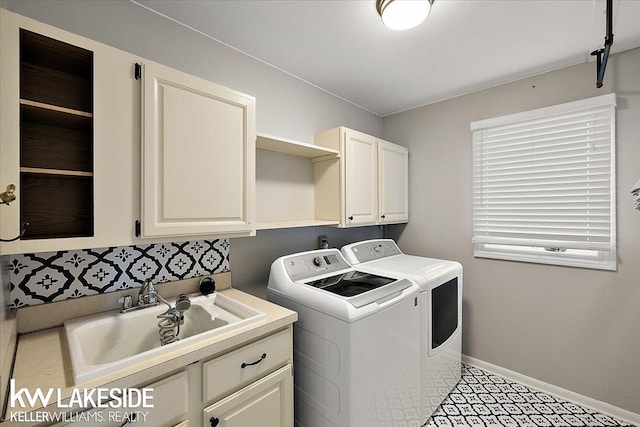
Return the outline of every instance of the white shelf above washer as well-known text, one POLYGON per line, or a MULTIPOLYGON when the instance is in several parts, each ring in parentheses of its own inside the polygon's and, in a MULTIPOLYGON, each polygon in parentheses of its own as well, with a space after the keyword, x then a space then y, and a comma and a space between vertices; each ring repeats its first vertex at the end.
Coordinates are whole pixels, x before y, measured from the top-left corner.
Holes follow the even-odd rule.
POLYGON ((326 156, 339 157, 339 152, 335 150, 289 139, 261 133, 257 133, 256 144, 256 148, 266 150, 303 157, 310 158, 312 159, 326 156))
POLYGON ((317 226, 335 226, 339 225, 339 221, 319 220, 311 219, 306 220, 288 220, 278 221, 264 222, 260 222, 256 224, 256 230, 266 230, 273 229, 292 228, 304 227, 317 226))

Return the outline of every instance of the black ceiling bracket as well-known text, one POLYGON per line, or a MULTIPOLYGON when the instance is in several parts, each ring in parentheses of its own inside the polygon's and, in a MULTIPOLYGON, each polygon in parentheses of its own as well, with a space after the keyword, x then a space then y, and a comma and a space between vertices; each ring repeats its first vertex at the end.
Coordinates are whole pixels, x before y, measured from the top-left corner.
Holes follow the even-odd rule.
POLYGON ((596 56, 597 76, 596 87, 600 89, 603 85, 603 81, 607 63, 610 50, 614 40, 613 29, 613 0, 606 0, 606 34, 604 40, 604 47, 595 51, 591 52, 591 56, 596 56))

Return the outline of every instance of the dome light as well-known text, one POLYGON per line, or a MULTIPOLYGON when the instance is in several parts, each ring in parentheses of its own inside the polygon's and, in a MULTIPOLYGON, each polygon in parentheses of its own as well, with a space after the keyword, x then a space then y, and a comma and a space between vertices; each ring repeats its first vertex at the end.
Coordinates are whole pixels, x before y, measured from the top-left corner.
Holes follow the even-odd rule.
POLYGON ((424 21, 430 12, 432 4, 434 0, 376 0, 376 6, 377 10, 380 15, 385 26, 393 30, 406 30, 415 27, 424 21))

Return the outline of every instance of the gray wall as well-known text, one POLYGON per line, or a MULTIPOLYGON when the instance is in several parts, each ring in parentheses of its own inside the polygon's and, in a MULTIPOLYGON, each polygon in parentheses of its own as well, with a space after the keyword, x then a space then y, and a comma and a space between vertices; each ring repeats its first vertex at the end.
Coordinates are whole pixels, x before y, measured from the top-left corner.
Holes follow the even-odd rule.
POLYGON ((582 64, 389 116, 384 118, 384 139, 408 146, 410 153, 410 223, 405 226, 395 226, 388 231, 406 252, 461 261, 464 265, 463 328, 463 351, 467 355, 617 406, 640 414, 640 212, 634 210, 629 191, 640 175, 640 48, 611 57, 607 70, 604 89, 595 90, 595 63, 582 64), (618 272, 613 272, 474 258, 472 244, 472 143, 469 125, 473 121, 581 99, 611 92, 617 92, 617 220, 618 272))
MULTIPOLYGON (((129 52, 255 96, 257 100, 257 131, 313 143, 313 134, 319 131, 343 125, 377 136, 382 136, 382 119, 315 87, 180 25, 127 1, 96 0, 8 0, 7 5, 9 10, 129 52)), ((277 256, 316 248, 318 234, 330 234, 332 246, 382 236, 379 227, 369 227, 358 230, 340 230, 321 228, 263 231, 253 238, 231 240, 231 269, 233 274, 234 286, 248 290, 258 295, 264 295, 270 264, 277 256)))

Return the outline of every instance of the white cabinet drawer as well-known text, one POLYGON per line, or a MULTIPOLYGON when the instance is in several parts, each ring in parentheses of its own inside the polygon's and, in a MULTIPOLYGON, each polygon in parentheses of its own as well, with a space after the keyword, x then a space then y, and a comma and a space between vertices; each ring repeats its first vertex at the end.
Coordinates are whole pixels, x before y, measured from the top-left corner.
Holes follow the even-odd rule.
POLYGON ((293 427, 293 385, 291 365, 287 365, 212 405, 204 409, 203 427, 250 427, 254 426, 267 427, 293 427))
POLYGON ((241 388, 270 372, 292 362, 292 342, 291 329, 283 331, 241 348, 203 364, 203 402, 209 402, 218 399, 231 392, 241 388))

